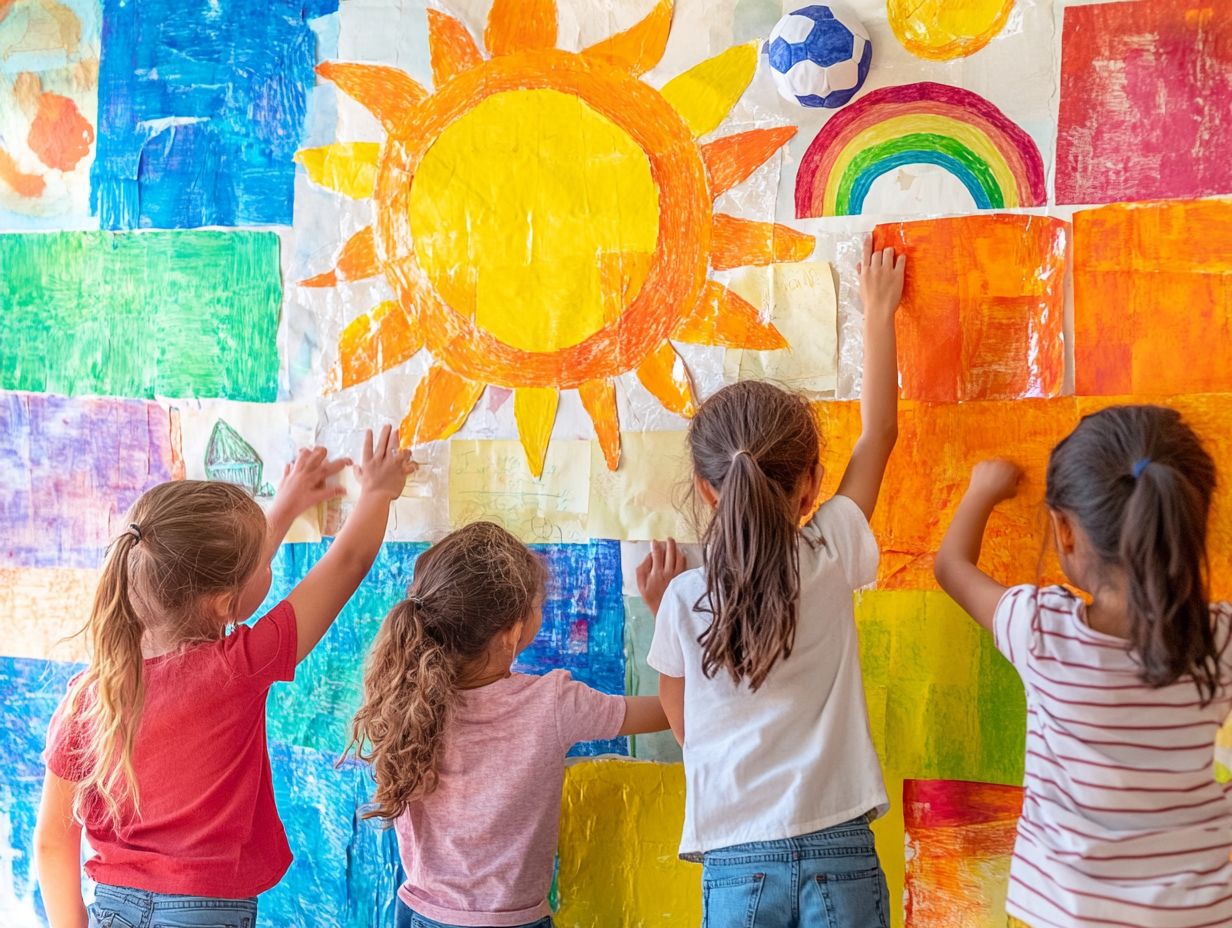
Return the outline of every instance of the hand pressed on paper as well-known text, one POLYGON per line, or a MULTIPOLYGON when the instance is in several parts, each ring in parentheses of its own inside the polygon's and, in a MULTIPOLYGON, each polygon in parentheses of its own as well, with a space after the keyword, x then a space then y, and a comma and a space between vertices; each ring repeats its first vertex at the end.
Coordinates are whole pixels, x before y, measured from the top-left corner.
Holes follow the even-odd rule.
POLYGON ((651 542, 651 551, 636 568, 636 579, 639 592, 646 604, 653 614, 657 614, 663 596, 670 582, 687 568, 686 560, 674 539, 670 538, 664 542, 656 540, 651 542))
POLYGON ((905 279, 906 254, 895 255, 893 247, 874 252, 870 236, 864 243, 863 257, 857 267, 860 282, 861 296, 865 314, 875 320, 893 316, 901 302, 905 279))
POLYGON ((967 494, 992 506, 1016 497, 1023 474, 1022 469, 1010 460, 998 458, 980 461, 973 470, 967 494))
POLYGON ((295 459, 285 466, 282 481, 275 497, 274 508, 283 508, 295 517, 319 504, 345 495, 345 489, 340 486, 330 484, 330 479, 352 463, 350 458, 329 459, 327 449, 320 447, 300 448, 295 459))
POLYGON ((398 498, 405 488, 406 480, 418 470, 418 464, 413 459, 409 449, 404 450, 399 447, 397 439, 390 426, 386 425, 375 439, 371 430, 366 433, 361 460, 355 469, 361 483, 362 492, 378 494, 392 500, 398 498))

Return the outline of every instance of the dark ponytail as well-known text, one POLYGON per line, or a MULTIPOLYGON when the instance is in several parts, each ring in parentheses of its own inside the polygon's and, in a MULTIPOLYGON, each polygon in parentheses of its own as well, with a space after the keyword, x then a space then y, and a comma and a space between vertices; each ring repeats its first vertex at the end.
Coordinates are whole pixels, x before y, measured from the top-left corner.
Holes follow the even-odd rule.
POLYGON ((1209 609, 1205 539, 1209 500, 1194 482, 1168 463, 1145 462, 1127 503, 1119 554, 1127 576, 1127 603, 1133 647, 1142 661, 1144 681, 1154 686, 1166 686, 1187 675, 1192 675, 1205 702, 1214 698, 1219 687, 1219 667, 1209 609))
POLYGON ((812 412, 804 400, 765 383, 748 381, 728 386, 706 401, 691 424, 688 439, 695 473, 718 493, 718 505, 704 535, 706 593, 694 607, 713 616, 710 625, 699 638, 703 651, 703 672, 709 677, 726 670, 737 683, 745 679, 752 690, 760 687, 778 660, 790 656, 797 628, 799 584, 798 533, 798 494, 803 480, 808 479, 819 463, 819 438, 812 412))
POLYGON ((1177 411, 1160 406, 1119 406, 1087 416, 1052 452, 1047 475, 1047 504, 1072 516, 1083 530, 1102 564, 1124 571, 1131 649, 1141 663, 1141 679, 1152 687, 1165 687, 1187 677, 1192 678, 1204 703, 1214 699, 1221 684, 1218 649, 1210 620, 1206 542, 1210 508, 1216 484, 1215 463, 1177 411))

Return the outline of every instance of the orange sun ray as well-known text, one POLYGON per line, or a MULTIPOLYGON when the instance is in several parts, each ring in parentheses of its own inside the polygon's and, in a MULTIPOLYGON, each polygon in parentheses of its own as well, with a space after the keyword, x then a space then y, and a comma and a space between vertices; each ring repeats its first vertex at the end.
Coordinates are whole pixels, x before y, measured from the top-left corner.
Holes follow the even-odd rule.
POLYGON ((665 50, 673 14, 673 0, 660 0, 647 16, 630 28, 584 50, 582 55, 603 60, 626 71, 636 77, 650 70, 660 61, 665 50))
POLYGON ((462 426, 484 390, 484 384, 461 377, 445 368, 434 364, 416 388, 407 417, 402 422, 399 432, 400 442, 405 447, 447 438, 462 426))
POLYGON ((339 282, 367 279, 381 273, 382 269, 375 252, 375 240, 372 227, 368 226, 356 233, 345 243, 333 269, 300 282, 303 287, 324 287, 333 286, 339 282))
POLYGON ((316 72, 365 107, 380 121, 387 131, 392 130, 407 119, 407 113, 427 98, 427 91, 403 71, 392 67, 368 64, 327 61, 317 65, 316 72))
POLYGON ((552 388, 518 388, 514 394, 514 414, 521 441, 531 473, 536 478, 541 477, 549 440, 555 420, 559 403, 559 390, 552 388))
POLYGON ((343 389, 365 381, 372 377, 408 360, 424 346, 424 336, 400 304, 395 301, 386 301, 379 304, 370 312, 352 321, 343 331, 339 339, 339 357, 337 365, 330 373, 329 382, 334 389, 343 389))
POLYGON ((774 350, 788 348, 788 343, 774 326, 762 318, 757 308, 723 285, 709 280, 698 302, 677 324, 671 336, 675 339, 687 343, 756 350, 774 350))
POLYGON ((691 380, 687 366, 670 342, 664 341, 637 367, 637 375, 643 386, 669 410, 689 419, 696 411, 691 380))
POLYGON ((807 259, 815 247, 814 237, 779 224, 743 219, 718 213, 714 218, 711 259, 712 268, 727 269, 748 265, 763 265, 778 262, 795 262, 807 259))
POLYGON ((491 57, 505 56, 531 50, 554 48, 557 38, 557 13, 555 0, 494 0, 488 18, 484 34, 485 45, 491 57))
POLYGON ((463 23, 441 11, 429 9, 427 13, 428 17, 430 59, 434 85, 439 88, 456 76, 481 64, 482 58, 473 38, 463 23))
POLYGON ((591 419, 609 470, 616 470, 620 464, 621 448, 617 402, 614 381, 609 378, 600 380, 590 381, 579 386, 578 393, 585 409, 591 419))
POLYGON ((797 128, 793 126, 782 126, 748 131, 726 136, 701 146, 702 157, 706 167, 712 196, 716 198, 745 180, 780 148, 796 134, 797 128))

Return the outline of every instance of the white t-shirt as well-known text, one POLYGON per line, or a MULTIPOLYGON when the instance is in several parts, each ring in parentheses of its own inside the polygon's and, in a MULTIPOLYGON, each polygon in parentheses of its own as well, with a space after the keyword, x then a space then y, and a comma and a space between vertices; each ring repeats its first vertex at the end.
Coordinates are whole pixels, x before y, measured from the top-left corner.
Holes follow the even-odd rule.
POLYGON ((779 840, 828 828, 874 810, 879 816, 889 809, 880 766, 871 740, 854 623, 853 591, 874 582, 879 558, 877 543, 860 508, 849 498, 837 496, 826 502, 800 533, 800 593, 797 633, 790 657, 778 660, 757 692, 722 671, 709 679, 702 673, 702 649, 697 640, 710 623, 710 615, 693 608, 705 592, 704 567, 688 571, 675 578, 663 598, 648 659, 649 665, 664 675, 684 678, 686 805, 680 855, 692 859, 707 851, 755 841, 779 840))
MULTIPOLYGON (((1096 631, 1085 622, 1085 604, 1060 586, 1041 589, 1026 585, 1009 589, 1001 599, 994 617, 995 643, 1023 678, 1028 710, 1024 801, 1011 868, 1006 911, 1036 928, 1107 928, 1121 925, 1186 928, 1232 925, 1232 800, 1213 776, 1214 738, 1232 704, 1232 693, 1225 687, 1204 707, 1192 679, 1153 689, 1139 680, 1140 667, 1123 640, 1096 631)), ((1232 608, 1217 603, 1210 612, 1225 676, 1231 669, 1232 608)))

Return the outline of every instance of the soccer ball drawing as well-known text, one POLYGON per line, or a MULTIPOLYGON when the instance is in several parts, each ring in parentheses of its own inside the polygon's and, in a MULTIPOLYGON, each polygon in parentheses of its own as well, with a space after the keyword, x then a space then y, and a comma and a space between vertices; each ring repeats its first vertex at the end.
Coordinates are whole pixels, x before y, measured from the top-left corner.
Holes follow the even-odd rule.
POLYGON ((867 77, 872 57, 872 43, 863 25, 849 12, 826 5, 810 5, 785 15, 772 30, 767 46, 769 61, 777 88, 783 97, 805 106, 835 108, 843 106, 858 92, 867 77))

